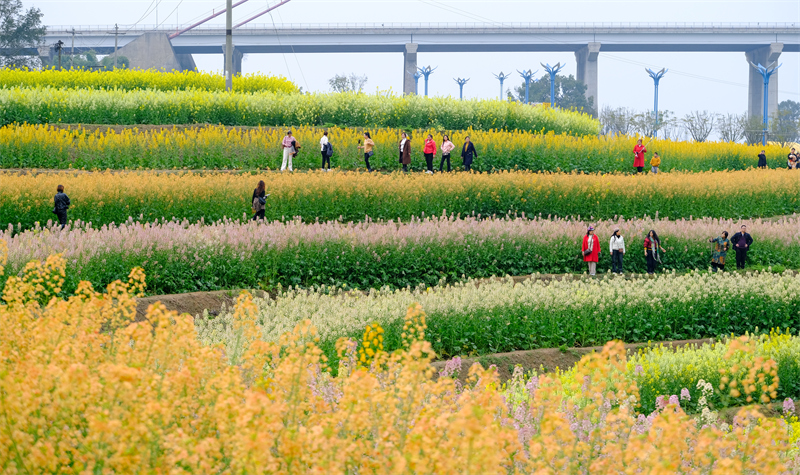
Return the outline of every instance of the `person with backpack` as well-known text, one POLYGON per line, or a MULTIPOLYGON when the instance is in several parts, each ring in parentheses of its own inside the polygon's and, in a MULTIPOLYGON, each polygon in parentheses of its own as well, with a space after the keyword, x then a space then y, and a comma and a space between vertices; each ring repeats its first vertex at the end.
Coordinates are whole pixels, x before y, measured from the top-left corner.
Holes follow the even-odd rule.
POLYGON ((281 171, 288 169, 291 173, 292 169, 292 159, 296 153, 296 147, 295 149, 296 142, 292 135, 291 129, 286 134, 282 141, 283 155, 283 160, 281 168, 281 171))
POLYGON ((601 249, 598 236, 594 234, 594 226, 589 226, 583 240, 582 249, 583 260, 588 264, 589 276, 595 276, 596 272, 596 266, 599 260, 599 256, 601 249))
POLYGON ((332 155, 332 147, 329 142, 328 137, 328 133, 326 130, 320 140, 321 151, 322 161, 322 171, 330 171, 330 158, 332 155), (325 167, 327 162, 327 168, 325 167))
POLYGON ((620 232, 619 228, 616 228, 611 236, 609 244, 612 262, 612 273, 623 274, 623 257, 625 253, 625 246, 624 239, 620 232))
POLYGON ((710 238, 708 242, 714 243, 714 248, 712 252, 712 272, 716 272, 719 270, 724 272, 726 261, 726 256, 730 246, 730 242, 728 238, 728 232, 724 230, 718 238, 710 238))
POLYGON ((254 189, 252 200, 252 208, 254 212, 252 219, 253 221, 265 219, 265 210, 266 196, 268 196, 265 192, 265 182, 262 180, 258 182, 256 190, 254 189))
POLYGON ((732 236, 731 241, 736 254, 736 261, 737 269, 744 269, 745 267, 746 256, 750 246, 754 242, 751 236, 747 231, 747 225, 742 225, 739 232, 738 232, 732 236))
POLYGON ((71 204, 69 197, 64 192, 64 186, 59 184, 57 187, 57 193, 54 197, 54 206, 53 213, 56 214, 62 229, 63 230, 67 223, 67 211, 71 204))

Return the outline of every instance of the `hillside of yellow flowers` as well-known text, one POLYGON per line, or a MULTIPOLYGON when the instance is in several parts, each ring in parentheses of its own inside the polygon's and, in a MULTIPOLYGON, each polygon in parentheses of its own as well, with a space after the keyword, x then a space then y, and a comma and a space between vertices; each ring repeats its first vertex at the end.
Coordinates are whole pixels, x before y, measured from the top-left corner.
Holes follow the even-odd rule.
POLYGON ((163 91, 155 90, 62 89, 47 87, 12 86, 0 89, 0 126, 15 123, 44 124, 48 123, 93 124, 215 124, 247 126, 276 126, 333 125, 353 127, 393 127, 406 129, 433 128, 490 130, 494 129, 565 133, 579 136, 597 134, 600 128, 599 121, 584 113, 496 100, 460 100, 449 97, 402 96, 389 93, 333 93, 289 94, 281 92, 241 92, 209 91, 196 89, 163 91))
POLYGON ((677 172, 654 175, 582 174, 516 172, 428 174, 333 172, 288 173, 266 172, 253 173, 59 172, 37 173, 31 170, 19 173, 0 173, 0 227, 19 224, 23 229, 53 219, 53 197, 59 184, 64 185, 71 200, 70 219, 90 222, 97 226, 110 223, 121 223, 131 218, 147 221, 172 218, 211 222, 226 218, 241 219, 251 216, 252 194, 259 180, 265 180, 267 194, 265 215, 268 220, 289 220, 298 217, 308 222, 332 220, 359 221, 366 219, 408 219, 412 217, 451 215, 503 215, 582 216, 586 219, 634 218, 647 215, 673 218, 706 217, 732 218, 788 215, 800 211, 799 174, 794 170, 757 170, 687 173, 677 172))
MULTIPOLYGON (((155 70, 117 69, 109 71, 59 70, 54 68, 35 70, 4 68, 0 70, 0 88, 17 87, 49 87, 57 89, 79 89, 142 90, 147 89, 165 91, 195 89, 207 91, 225 91, 225 79, 223 75, 196 71, 172 71, 168 72, 155 70)), ((295 84, 281 76, 268 76, 255 74, 233 76, 233 89, 238 92, 259 92, 263 91, 289 93, 298 93, 299 90, 295 84)))
MULTIPOLYGON (((0 168, 103 169, 279 169, 282 161, 281 141, 287 129, 267 127, 245 128, 216 126, 123 128, 38 125, 8 125, 0 129, 0 168)), ((460 150, 466 136, 470 136, 478 152, 471 168, 480 171, 521 169, 535 171, 632 172, 634 138, 627 136, 592 136, 576 137, 565 134, 537 134, 519 131, 479 130, 452 131, 429 128, 411 131, 411 170, 425 169, 425 161, 422 152, 424 140, 430 133, 440 148, 445 132, 457 146, 450 159, 454 169, 461 169, 460 150)), ((370 166, 380 170, 390 171, 399 169, 397 147, 402 130, 387 128, 325 128, 291 127, 293 135, 302 148, 293 163, 295 169, 318 169, 322 166, 318 142, 326 130, 334 151, 331 163, 332 168, 350 170, 364 167, 363 154, 356 148, 366 130, 376 144, 370 166)), ((755 167, 760 151, 765 148, 770 168, 785 167, 786 150, 773 143, 766 147, 731 143, 702 143, 653 140, 648 146, 648 159, 654 151, 660 153, 662 172, 675 171, 738 170, 755 167)), ((439 170, 441 150, 437 150, 435 168, 439 170)))
MULTIPOLYGON (((273 342, 262 341, 256 323, 257 313, 249 294, 240 295, 232 325, 242 336, 235 366, 229 363, 225 347, 201 345, 191 316, 167 312, 161 304, 149 307, 145 321, 134 322, 135 296, 142 288, 142 271, 132 270, 127 283, 116 281, 103 294, 82 283, 78 294, 65 300, 53 298, 66 262, 55 255, 44 262, 32 263, 23 275, 11 278, 3 290, 0 333, 0 464, 5 474, 162 473, 306 474, 311 473, 478 473, 485 474, 708 473, 777 475, 797 471, 796 429, 780 418, 765 418, 755 406, 739 411, 733 424, 691 418, 671 398, 646 417, 638 414, 639 390, 636 380, 628 377, 624 346, 611 342, 600 352, 587 356, 566 376, 541 375, 534 379, 502 387, 494 370, 473 366, 466 386, 447 373, 435 378, 431 362, 436 356, 426 338, 426 315, 417 304, 406 312, 403 348, 390 354, 383 350, 381 326, 370 325, 361 342, 343 339, 338 344, 341 359, 333 373, 317 346, 317 330, 306 321, 273 342)), ((742 362, 724 373, 728 381, 743 370, 748 375, 737 388, 736 381, 710 389, 724 395, 759 394, 769 402, 779 381, 774 360, 757 357, 742 362)), ((728 355, 754 352, 746 338, 732 342, 728 355)))

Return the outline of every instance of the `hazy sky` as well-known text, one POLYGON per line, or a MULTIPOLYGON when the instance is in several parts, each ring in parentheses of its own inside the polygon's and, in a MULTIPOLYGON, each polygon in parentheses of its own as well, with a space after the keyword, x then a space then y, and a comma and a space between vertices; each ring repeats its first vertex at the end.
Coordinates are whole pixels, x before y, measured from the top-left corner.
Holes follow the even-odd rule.
MULTIPOLYGON (((481 22, 696 22, 731 23, 762 22, 800 23, 800 0, 748 1, 732 0, 666 1, 636 0, 627 1, 525 0, 295 0, 258 19, 256 23, 481 22)), ((746 111, 748 66, 742 53, 605 53, 601 52, 599 58, 599 86, 600 106, 623 106, 641 110, 653 108, 653 84, 643 67, 670 68, 660 85, 659 108, 673 111, 679 116, 694 110, 708 110, 721 113, 746 111)), ((32 0, 22 4, 41 8, 47 25, 129 25, 138 21, 140 25, 185 25, 225 6, 224 0, 32 0)), ((402 90, 402 53, 384 54, 253 54, 244 56, 243 73, 261 72, 284 75, 306 90, 329 91, 328 79, 337 73, 355 73, 368 75, 367 90, 402 90)), ((430 79, 430 95, 458 95, 458 86, 452 78, 470 77, 464 89, 465 97, 497 97, 499 84, 492 73, 541 68, 538 63, 567 63, 561 74, 575 74, 576 66, 573 53, 419 53, 418 66, 439 66, 430 79)), ((800 53, 784 53, 780 57, 779 100, 791 99, 800 102, 800 53)), ((279 0, 252 0, 234 10, 234 23, 260 11, 279 0)), ((200 70, 221 71, 223 59, 221 55, 194 55, 200 70)), ((224 26, 224 14, 211 22, 224 26)), ((513 85, 522 82, 514 78, 513 85)))

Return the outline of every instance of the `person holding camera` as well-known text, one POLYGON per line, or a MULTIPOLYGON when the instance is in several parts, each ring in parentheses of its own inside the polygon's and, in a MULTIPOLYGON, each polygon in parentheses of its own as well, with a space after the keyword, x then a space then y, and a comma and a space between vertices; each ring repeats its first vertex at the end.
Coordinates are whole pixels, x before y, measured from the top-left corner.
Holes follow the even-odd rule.
POLYGON ((712 252, 712 272, 724 271, 727 252, 729 250, 730 244, 727 231, 723 231, 719 237, 709 239, 709 242, 714 243, 714 248, 712 252))
POLYGON ((591 276, 595 276, 596 272, 596 267, 601 249, 598 236, 594 235, 594 226, 589 226, 583 240, 582 251, 584 262, 587 262, 589 274, 591 276))
POLYGON ((258 182, 256 190, 254 189, 252 200, 252 207, 254 214, 252 218, 253 221, 257 220, 261 220, 265 219, 265 210, 266 196, 268 196, 265 192, 265 182, 262 180, 258 182))

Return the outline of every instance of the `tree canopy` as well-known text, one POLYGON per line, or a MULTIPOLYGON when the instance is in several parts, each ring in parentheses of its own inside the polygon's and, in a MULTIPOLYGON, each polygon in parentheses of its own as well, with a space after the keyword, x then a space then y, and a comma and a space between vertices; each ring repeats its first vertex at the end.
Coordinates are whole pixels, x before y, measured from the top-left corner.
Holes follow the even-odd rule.
POLYGON ((26 55, 24 50, 28 48, 35 48, 41 46, 47 29, 41 22, 43 15, 39 9, 32 7, 24 11, 21 0, 0 0, 0 67, 6 67, 13 66, 27 68, 34 68, 40 66, 41 62, 38 56, 26 55))
MULTIPOLYGON (((566 76, 556 75, 555 100, 556 106, 566 109, 577 110, 581 110, 591 114, 594 110, 593 98, 587 99, 585 93, 587 87, 583 82, 579 81, 572 75, 566 76)), ((550 103, 550 74, 545 74, 539 79, 531 82, 529 90, 529 102, 544 103, 550 103)), ((509 91, 509 97, 513 100, 524 101, 525 95, 525 85, 524 82, 512 91, 509 91)))

